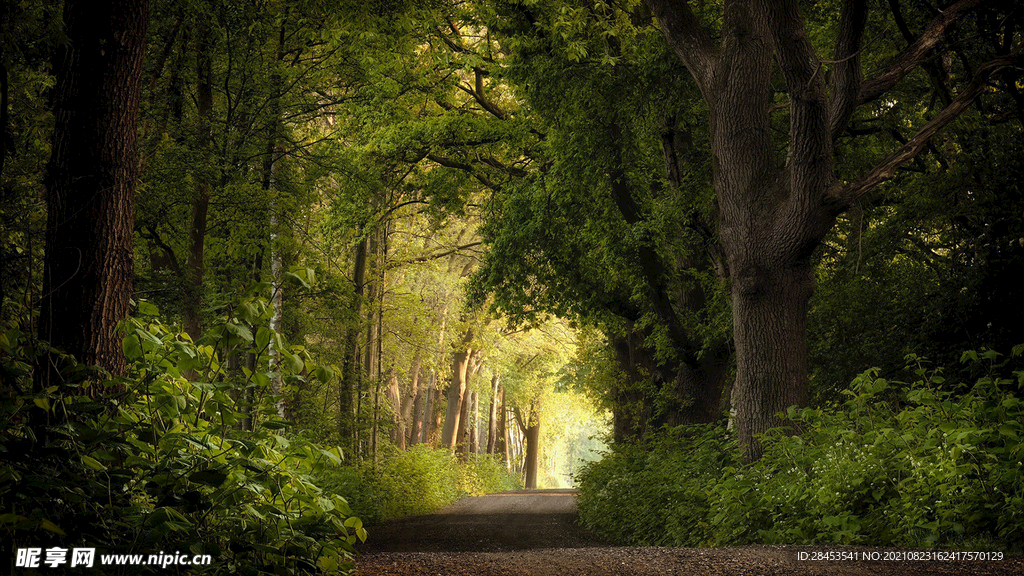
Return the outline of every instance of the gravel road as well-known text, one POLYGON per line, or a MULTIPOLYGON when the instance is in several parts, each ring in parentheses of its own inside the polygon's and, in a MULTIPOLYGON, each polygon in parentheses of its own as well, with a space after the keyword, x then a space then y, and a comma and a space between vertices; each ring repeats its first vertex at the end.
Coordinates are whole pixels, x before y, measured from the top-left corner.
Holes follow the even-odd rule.
POLYGON ((576 525, 575 491, 569 490, 514 491, 461 500, 434 514, 392 521, 369 529, 371 534, 356 565, 360 576, 612 576, 714 575, 719 576, 813 576, 924 575, 951 576, 964 574, 1002 576, 1024 576, 1024 560, 1020 557, 994 561, 920 560, 863 560, 865 553, 904 558, 921 552, 886 548, 798 546, 750 546, 731 548, 649 548, 610 546, 576 525), (845 560, 807 561, 815 553, 845 554, 845 560))

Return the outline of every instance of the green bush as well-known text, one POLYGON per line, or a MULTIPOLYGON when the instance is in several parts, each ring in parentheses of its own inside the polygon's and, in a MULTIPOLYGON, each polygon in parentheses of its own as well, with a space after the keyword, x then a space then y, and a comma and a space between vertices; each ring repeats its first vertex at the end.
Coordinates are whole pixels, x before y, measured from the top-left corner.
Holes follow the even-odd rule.
POLYGON ((352 510, 369 523, 388 519, 433 512, 465 496, 486 494, 519 488, 520 484, 495 457, 487 455, 471 456, 465 463, 449 450, 435 449, 419 444, 404 452, 400 452, 384 458, 376 465, 369 464, 359 467, 346 467, 328 471, 325 484, 338 492, 348 494, 352 510))
POLYGON ((585 524, 598 532, 630 543, 683 545, 794 544, 856 544, 940 547, 984 546, 1018 550, 1024 539, 1024 484, 1020 464, 1024 457, 1024 404, 1019 396, 1024 385, 1024 372, 1013 372, 1013 378, 999 378, 995 353, 968 353, 964 359, 989 364, 991 373, 970 386, 947 383, 939 372, 917 367, 918 381, 899 385, 878 378, 875 369, 864 373, 852 383, 842 407, 791 409, 789 415, 804 432, 790 437, 776 429, 764 437, 765 456, 751 465, 740 465, 733 440, 726 442, 715 428, 685 427, 664 438, 639 446, 619 448, 600 462, 585 469, 580 477, 580 514, 585 524))
MULTIPOLYGON (((0 339, 6 390, 22 392, 4 397, 0 449, 0 530, 15 547, 81 546, 97 548, 97 553, 148 554, 162 551, 212 555, 213 562, 205 573, 292 574, 351 571, 355 544, 367 536, 359 518, 353 516, 345 499, 318 486, 314 480, 342 462, 339 449, 315 445, 296 433, 283 434, 291 424, 278 419, 269 390, 269 368, 265 360, 268 341, 281 338, 266 329, 266 301, 248 297, 225 310, 222 319, 198 343, 156 319, 154 308, 143 303, 144 319, 128 319, 123 349, 132 364, 126 380, 105 380, 97 371, 68 362, 63 385, 32 395, 32 349, 25 335, 11 328, 0 339), (257 370, 228 370, 228 357, 255 354, 257 370), (45 413, 48 425, 25 415, 32 406, 45 413), (251 421, 250 430, 239 430, 242 419, 251 421)), ((298 349, 284 349, 282 368, 287 381, 297 382, 302 371, 316 371, 298 349)), ((136 567, 138 573, 160 570, 152 567, 136 567)))
POLYGON ((707 425, 703 426, 685 426, 664 430, 662 434, 640 445, 617 445, 601 461, 585 464, 574 478, 579 489, 578 506, 581 524, 608 539, 639 545, 670 545, 705 546, 711 543, 712 534, 708 516, 710 489, 718 480, 725 465, 735 465, 738 457, 733 436, 720 426, 707 425))

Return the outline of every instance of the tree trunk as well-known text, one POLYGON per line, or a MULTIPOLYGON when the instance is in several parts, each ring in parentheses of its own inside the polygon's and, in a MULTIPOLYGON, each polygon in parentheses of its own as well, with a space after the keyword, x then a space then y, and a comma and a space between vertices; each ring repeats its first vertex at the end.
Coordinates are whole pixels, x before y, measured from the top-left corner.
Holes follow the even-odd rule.
MULTIPOLYGON (((468 362, 472 351, 469 347, 464 351, 453 353, 452 365, 452 375, 447 394, 447 407, 441 439, 441 446, 450 449, 454 449, 459 439, 458 434, 461 418, 461 414, 466 388, 468 362)), ((464 341, 468 342, 471 338, 468 332, 464 341)))
POLYGON ((447 404, 441 438, 441 446, 453 450, 459 440, 458 436, 461 412, 466 389, 470 359, 473 351, 469 346, 473 338, 473 333, 470 328, 464 335, 462 343, 464 350, 454 353, 452 359, 452 375, 447 394, 447 404))
MULTIPOLYGON (((201 18, 198 24, 196 52, 196 110, 197 114, 196 133, 197 149, 202 160, 195 174, 195 195, 193 199, 186 269, 187 274, 182 312, 184 330, 195 342, 202 334, 201 313, 205 267, 204 260, 208 210, 210 198, 209 157, 212 141, 213 98, 212 93, 212 65, 209 21, 201 18)), ((191 370, 192 378, 197 373, 191 370)))
MULTIPOLYGON (((271 98, 268 104, 269 123, 263 167, 262 188, 268 193, 268 221, 271 275, 270 299, 271 317, 269 327, 272 333, 280 334, 282 330, 284 285, 283 286, 284 259, 279 240, 280 236, 280 205, 278 199, 280 193, 277 181, 282 154, 278 142, 282 136, 280 96, 283 84, 280 68, 283 64, 287 14, 287 8, 279 28, 276 53, 270 78, 271 98)), ((268 350, 270 372, 277 374, 271 379, 271 392, 276 398, 275 405, 279 418, 285 419, 288 408, 283 389, 283 376, 281 368, 281 351, 277 346, 278 339, 272 337, 269 343, 268 350)))
MULTIPOLYGON (((358 413, 356 412, 357 396, 361 388, 362 374, 358 342, 361 327, 359 321, 355 321, 347 327, 343 347, 344 354, 339 399, 339 435, 345 448, 354 455, 358 446, 358 413)), ((365 237, 355 247, 353 275, 353 293, 352 308, 354 317, 361 319, 363 295, 366 273, 366 241, 365 237)))
POLYGON ((918 38, 892 59, 875 78, 864 80, 861 53, 870 4, 861 0, 843 1, 828 75, 821 73, 826 64, 814 51, 798 0, 726 2, 719 29, 712 34, 685 1, 645 0, 660 25, 667 43, 697 83, 708 109, 715 185, 719 212, 719 232, 732 280, 733 321, 738 370, 734 384, 739 438, 748 459, 759 458, 763 450, 753 437, 781 421, 774 412, 807 399, 806 310, 812 289, 811 255, 834 224, 836 216, 896 173, 898 167, 917 156, 937 132, 958 117, 986 90, 990 78, 1004 69, 1020 66, 1024 58, 1018 53, 997 57, 976 69, 970 82, 912 137, 854 182, 837 182, 834 173, 835 144, 859 106, 881 97, 916 68, 925 64, 942 44, 945 33, 983 0, 956 0, 935 15, 918 38), (785 84, 789 121, 788 142, 774 142, 770 116, 773 110, 776 65, 785 84))
POLYGON ((435 371, 431 370, 428 381, 427 387, 424 394, 424 404, 420 429, 420 443, 428 444, 430 440, 431 424, 433 419, 434 399, 436 395, 436 391, 434 386, 435 378, 435 371))
POLYGON ((525 443, 525 489, 537 489, 537 480, 539 464, 539 449, 540 427, 539 415, 535 410, 531 409, 530 420, 527 426, 524 437, 525 443))
POLYGON ((400 431, 402 439, 400 444, 403 451, 409 445, 417 443, 419 436, 419 421, 418 414, 422 407, 422 399, 423 395, 419 385, 419 379, 422 356, 418 351, 414 357, 410 373, 410 381, 409 392, 403 399, 401 409, 400 431))
POLYGON ((790 424, 784 414, 789 406, 806 404, 808 398, 807 381, 806 318, 807 305, 813 289, 813 272, 809 263, 804 266, 770 273, 748 285, 737 283, 733 291, 734 336, 736 344, 737 380, 736 385, 736 421, 738 438, 750 459, 759 459, 763 450, 754 436, 770 428, 790 424))
POLYGON ((481 431, 479 409, 479 393, 475 391, 472 394, 473 409, 473 423, 470 435, 471 440, 470 445, 470 454, 481 454, 481 431))
POLYGON ((504 403, 504 389, 499 384, 498 389, 499 406, 498 409, 498 418, 495 442, 495 452, 499 454, 501 459, 505 466, 506 470, 511 470, 511 466, 509 454, 509 435, 507 423, 507 417, 508 409, 504 403))
POLYGON ((480 350, 477 349, 472 351, 467 362, 466 374, 464 386, 464 392, 460 410, 460 414, 457 426, 456 439, 456 446, 458 453, 464 455, 468 453, 470 441, 470 431, 472 427, 472 396, 473 392, 468 390, 469 383, 472 378, 479 370, 482 364, 480 360, 480 350))
MULTIPOLYGON (((133 228, 135 184, 138 164, 136 134, 140 88, 148 18, 148 2, 137 0, 69 0, 65 5, 66 32, 71 43, 57 72, 54 112, 55 122, 51 156, 46 168, 47 216, 45 269, 39 337, 75 356, 79 362, 97 365, 119 376, 127 368, 117 324, 127 316, 133 278, 133 228)), ((51 362, 40 373, 40 385, 60 384, 55 364, 51 362)))
POLYGON ((389 433, 392 443, 402 451, 406 450, 406 437, 401 410, 402 402, 398 376, 397 371, 392 368, 389 371, 388 386, 386 390, 386 396, 392 416, 392 427, 389 433))
POLYGON ((491 390, 491 401, 488 419, 486 454, 494 454, 497 442, 498 416, 499 404, 500 400, 498 392, 500 379, 496 369, 492 377, 491 390))

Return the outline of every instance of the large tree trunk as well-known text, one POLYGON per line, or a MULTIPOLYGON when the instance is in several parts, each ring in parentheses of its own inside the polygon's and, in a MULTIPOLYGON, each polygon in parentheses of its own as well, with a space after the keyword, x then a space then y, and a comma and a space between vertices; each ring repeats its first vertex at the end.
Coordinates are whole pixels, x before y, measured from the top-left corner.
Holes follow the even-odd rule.
POLYGON ((808 399, 807 376, 806 320, 807 305, 813 289, 812 271, 809 264, 774 272, 756 280, 750 279, 752 285, 738 282, 733 291, 734 336, 736 346, 737 380, 735 384, 736 402, 736 426, 738 438, 750 459, 758 459, 763 451, 755 436, 770 428, 791 424, 785 417, 786 408, 793 405, 805 405, 808 399))
MULTIPOLYGON (((119 376, 126 368, 117 323, 127 316, 133 281, 133 230, 135 185, 138 164, 136 127, 149 4, 142 0, 69 0, 64 7, 70 45, 57 73, 54 134, 51 157, 46 169, 47 212, 45 271, 39 333, 41 338, 74 355, 80 362, 97 365, 119 376)), ((41 371, 41 384, 59 384, 52 362, 41 371)))

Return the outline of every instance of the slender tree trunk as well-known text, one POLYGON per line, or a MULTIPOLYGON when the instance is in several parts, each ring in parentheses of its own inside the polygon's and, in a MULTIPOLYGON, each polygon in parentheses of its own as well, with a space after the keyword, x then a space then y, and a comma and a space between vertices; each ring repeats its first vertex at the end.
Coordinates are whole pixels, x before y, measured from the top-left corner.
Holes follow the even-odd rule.
POLYGON ((495 452, 499 454, 501 459, 505 466, 506 470, 511 470, 509 451, 509 435, 507 421, 508 408, 504 402, 504 389, 499 384, 498 389, 498 418, 495 442, 495 452))
MULTIPOLYGON (((355 454, 358 447, 358 429, 357 396, 361 388, 362 375, 358 342, 361 325, 356 321, 347 327, 344 343, 344 355, 339 402, 339 435, 350 454, 355 454)), ((366 255, 367 243, 365 237, 355 247, 353 278, 353 295, 352 308, 354 317, 361 318, 364 286, 366 281, 366 255)))
MULTIPOLYGON (((56 74, 53 150, 45 173, 47 216, 45 270, 39 330, 40 338, 74 355, 79 362, 97 365, 116 375, 124 374, 126 365, 117 324, 127 316, 133 278, 133 231, 135 184, 137 175, 137 119, 149 7, 145 0, 68 0, 65 5, 66 32, 71 44, 56 74)), ((47 360, 47 367, 39 371, 41 385, 60 384, 56 363, 47 360)))
POLYGON ((194 175, 195 189, 192 208, 186 269, 185 295, 182 309, 184 330, 195 342, 202 334, 201 313, 205 267, 204 260, 208 210, 211 190, 208 164, 212 143, 213 96, 212 89, 212 47, 209 21, 201 18, 198 24, 196 52, 196 109, 197 114, 196 133, 197 148, 202 161, 194 175))
POLYGON ((410 373, 410 382, 409 391, 403 399, 401 409, 400 430, 402 439, 401 446, 403 450, 409 445, 415 444, 418 440, 419 424, 418 411, 422 406, 422 392, 419 385, 419 377, 422 360, 422 354, 418 351, 414 357, 410 373))
POLYGON ((424 404, 420 429, 420 443, 428 444, 430 439, 431 425, 433 420, 434 400, 436 393, 434 385, 435 379, 435 373, 432 368, 429 375, 427 387, 424 394, 424 404))
MULTIPOLYGON (((442 447, 454 449, 459 439, 458 435, 462 409, 466 388, 468 363, 472 350, 467 348, 464 351, 453 353, 452 366, 452 375, 447 394, 447 408, 441 440, 442 447)), ((464 342, 468 343, 471 339, 471 332, 467 332, 464 342)))
POLYGON ((401 409, 402 403, 402 398, 397 371, 392 368, 389 369, 388 386, 386 392, 387 399, 392 416, 392 425, 389 435, 392 443, 402 451, 406 450, 406 436, 403 421, 403 417, 401 409))
POLYGON ((468 360, 464 388, 464 392, 460 410, 460 417, 457 425, 456 442, 457 451, 464 455, 468 453, 470 441, 470 430, 472 426, 472 391, 468 390, 469 383, 472 378, 479 370, 482 364, 480 360, 480 350, 472 350, 468 360))
POLYGON ((500 380, 498 371, 496 369, 492 377, 491 388, 491 400, 488 421, 486 452, 488 454, 494 454, 497 442, 498 414, 500 398, 498 393, 500 380))
MULTIPOLYGON (((268 194, 268 220, 271 275, 270 299, 271 315, 269 328, 274 333, 280 334, 282 330, 284 287, 283 283, 284 259, 280 244, 280 205, 278 199, 280 192, 277 181, 282 155, 278 141, 282 135, 280 97, 283 85, 281 68, 284 58, 284 48, 288 9, 280 23, 275 60, 270 78, 271 98, 269 105, 269 127, 263 169, 263 188, 268 194)), ((281 363, 281 351, 276 338, 271 338, 268 349, 270 371, 276 374, 271 381, 271 392, 276 397, 275 406, 279 417, 284 419, 288 411, 287 400, 284 396, 281 363)))

